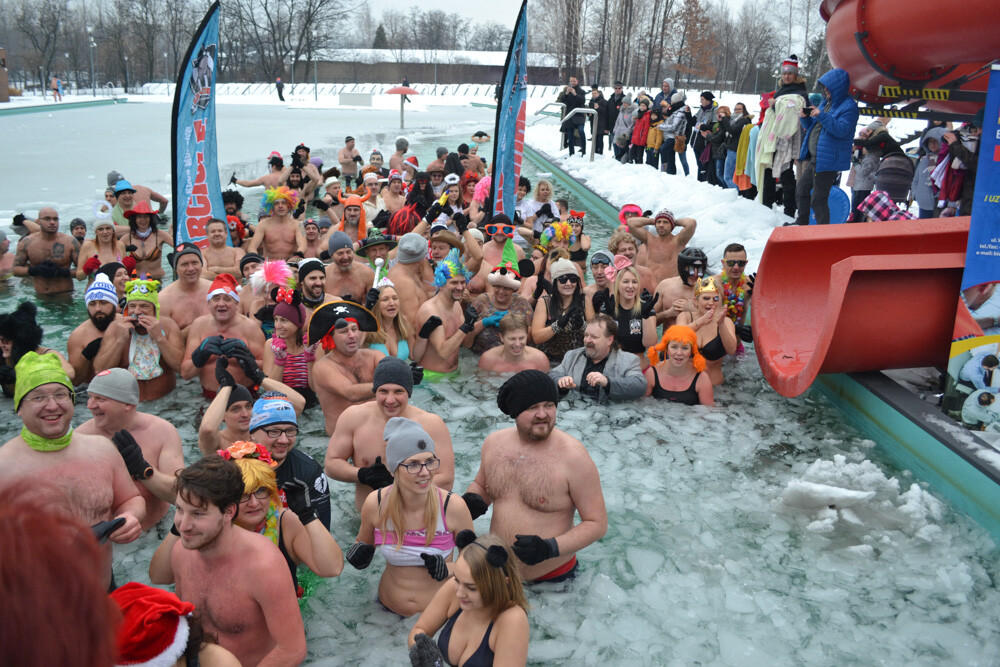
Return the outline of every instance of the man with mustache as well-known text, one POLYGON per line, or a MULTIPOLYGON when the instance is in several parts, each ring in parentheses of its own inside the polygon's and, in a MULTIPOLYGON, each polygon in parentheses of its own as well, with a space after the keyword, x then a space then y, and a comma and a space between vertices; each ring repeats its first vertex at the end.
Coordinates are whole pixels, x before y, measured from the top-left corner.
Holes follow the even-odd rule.
POLYGON ((67 359, 74 369, 76 382, 81 383, 89 382, 96 374, 93 363, 101 346, 103 335, 111 324, 118 316, 118 298, 115 286, 105 274, 99 273, 85 292, 85 301, 89 318, 76 327, 67 340, 67 359))

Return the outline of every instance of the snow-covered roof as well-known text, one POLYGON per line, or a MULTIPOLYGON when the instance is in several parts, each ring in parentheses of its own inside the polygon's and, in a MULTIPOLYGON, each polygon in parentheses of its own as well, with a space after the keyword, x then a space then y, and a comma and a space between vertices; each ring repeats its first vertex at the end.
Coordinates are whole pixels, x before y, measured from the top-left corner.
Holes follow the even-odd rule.
MULTIPOLYGON (((464 64, 503 67, 507 55, 507 51, 477 51, 406 49, 397 50, 391 49, 318 49, 317 54, 319 60, 331 62, 391 63, 398 62, 416 62, 446 64, 464 64)), ((528 52, 527 65, 531 67, 558 67, 558 59, 554 56, 546 53, 528 52)))

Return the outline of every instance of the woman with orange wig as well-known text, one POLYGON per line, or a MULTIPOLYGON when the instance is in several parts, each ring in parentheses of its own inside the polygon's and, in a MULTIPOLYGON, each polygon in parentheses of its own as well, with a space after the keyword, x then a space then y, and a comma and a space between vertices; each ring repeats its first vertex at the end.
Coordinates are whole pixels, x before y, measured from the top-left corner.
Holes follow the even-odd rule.
POLYGON ((647 350, 647 355, 650 365, 644 372, 647 380, 647 389, 645 395, 689 405, 697 405, 714 406, 713 387, 708 375, 704 373, 706 361, 698 349, 696 333, 689 327, 675 324, 667 329, 660 342, 647 350))

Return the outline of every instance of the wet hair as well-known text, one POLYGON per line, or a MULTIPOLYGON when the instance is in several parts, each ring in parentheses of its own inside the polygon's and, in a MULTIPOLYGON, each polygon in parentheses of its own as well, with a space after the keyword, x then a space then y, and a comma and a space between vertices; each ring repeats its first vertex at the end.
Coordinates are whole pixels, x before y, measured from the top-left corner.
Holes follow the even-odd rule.
POLYGON ((597 313, 592 319, 587 322, 587 326, 594 324, 602 325, 605 336, 611 336, 613 340, 612 347, 617 350, 618 344, 617 336, 618 334, 618 325, 616 321, 605 313, 597 313))
POLYGON ((735 253, 742 252, 746 254, 746 249, 742 244, 736 243, 732 243, 727 245, 724 251, 723 255, 730 253, 735 253))
POLYGON ((468 154, 470 150, 469 145, 466 143, 461 143, 457 148, 458 153, 461 154, 468 154))
POLYGON ((556 199, 557 207, 561 210, 569 210, 569 203, 568 199, 562 198, 556 199))
POLYGON ((187 503, 201 505, 216 505, 223 513, 230 505, 238 505, 243 493, 244 484, 240 468, 232 462, 213 454, 203 458, 177 473, 173 490, 187 503))
POLYGON ((527 611, 529 607, 526 599, 514 556, 509 546, 496 535, 489 533, 477 538, 459 553, 469 567, 472 578, 480 595, 483 605, 491 610, 494 619, 505 610, 517 606, 527 611), (488 561, 489 549, 495 546, 507 552, 506 562, 498 567, 488 561))
POLYGON ((42 343, 43 331, 36 321, 37 307, 32 301, 24 301, 18 305, 14 311, 8 314, 0 315, 0 337, 11 342, 12 346, 9 362, 12 367, 28 352, 36 350, 42 343))
POLYGON ((42 480, 23 479, 7 484, 0 493, 0 536, 0 587, 5 605, 8 609, 0 636, 0 650, 7 664, 29 666, 68 665, 72 664, 101 665, 115 664, 116 653, 115 626, 120 616, 117 606, 107 595, 107 582, 103 580, 108 565, 89 527, 73 514, 64 491, 42 480))
POLYGON ((501 319, 498 325, 499 332, 501 336, 516 330, 522 330, 529 331, 529 326, 527 321, 524 316, 513 312, 507 312, 501 319))
POLYGON ((271 503, 281 508, 281 499, 277 487, 275 471, 265 463, 257 459, 247 458, 232 459, 241 472, 243 483, 243 494, 250 494, 260 488, 267 488, 269 492, 271 503))

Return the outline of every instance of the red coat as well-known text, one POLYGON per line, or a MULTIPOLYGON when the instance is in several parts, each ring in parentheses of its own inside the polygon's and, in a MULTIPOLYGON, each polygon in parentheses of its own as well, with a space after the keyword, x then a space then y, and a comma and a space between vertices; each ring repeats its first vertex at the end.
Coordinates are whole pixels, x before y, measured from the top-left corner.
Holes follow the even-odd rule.
POLYGON ((647 137, 650 127, 650 113, 647 111, 642 113, 636 118, 632 134, 631 141, 632 145, 637 145, 646 148, 647 137))

